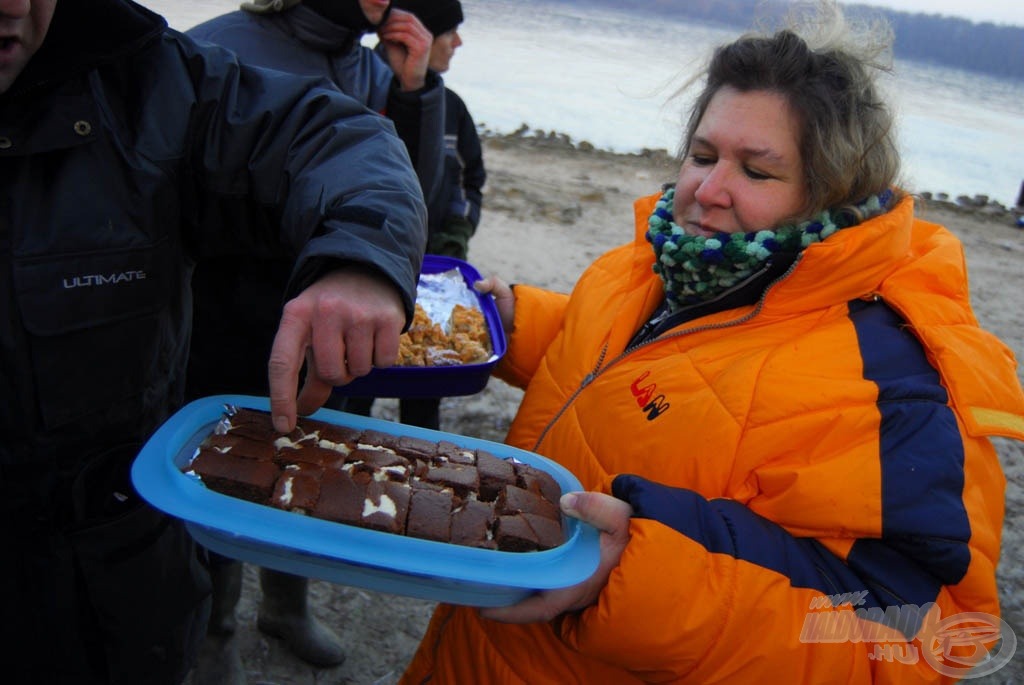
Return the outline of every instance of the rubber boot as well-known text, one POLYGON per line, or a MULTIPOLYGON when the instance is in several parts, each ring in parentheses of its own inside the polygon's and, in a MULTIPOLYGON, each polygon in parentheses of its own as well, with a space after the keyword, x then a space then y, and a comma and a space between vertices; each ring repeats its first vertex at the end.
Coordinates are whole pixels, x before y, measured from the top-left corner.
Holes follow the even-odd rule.
POLYGON ((208 624, 208 634, 223 635, 233 634, 237 626, 235 611, 241 595, 242 584, 243 564, 238 561, 222 558, 211 564, 210 570, 212 583, 212 601, 210 617, 208 624))
POLYGON ((212 584, 212 602, 206 637, 200 651, 195 670, 194 685, 246 685, 246 677, 235 632, 237 624, 235 610, 241 595, 243 563, 225 559, 211 565, 210 569, 212 584))
POLYGON ((308 578, 261 568, 260 575, 263 596, 258 619, 258 628, 266 634, 283 639, 294 654, 301 659, 313 665, 323 667, 341 664, 345 657, 340 638, 329 628, 312 615, 307 602, 308 578))

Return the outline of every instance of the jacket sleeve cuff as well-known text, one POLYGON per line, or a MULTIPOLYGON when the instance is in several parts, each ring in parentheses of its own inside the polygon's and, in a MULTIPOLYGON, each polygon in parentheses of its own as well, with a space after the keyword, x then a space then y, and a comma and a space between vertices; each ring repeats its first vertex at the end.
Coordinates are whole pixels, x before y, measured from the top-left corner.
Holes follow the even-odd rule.
POLYGON ((393 76, 390 85, 390 97, 396 102, 406 105, 412 105, 417 103, 422 97, 438 88, 443 86, 443 81, 439 74, 429 69, 425 76, 424 85, 420 88, 414 91, 403 91, 397 76, 393 76))

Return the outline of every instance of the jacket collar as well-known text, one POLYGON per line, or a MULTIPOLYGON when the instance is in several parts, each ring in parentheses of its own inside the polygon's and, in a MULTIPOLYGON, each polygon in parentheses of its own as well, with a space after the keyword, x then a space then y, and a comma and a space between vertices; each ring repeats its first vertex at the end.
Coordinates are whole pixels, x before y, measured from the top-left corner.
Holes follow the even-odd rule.
POLYGON ((14 99, 28 92, 62 82, 102 64, 116 60, 139 49, 144 44, 162 34, 167 27, 166 21, 160 16, 128 0, 62 0, 57 2, 54 15, 44 43, 9 90, 0 97, 0 102, 14 99))
POLYGON ((876 293, 888 275, 910 258, 914 219, 914 200, 908 194, 890 211, 852 227, 839 231, 824 241, 810 245, 802 252, 797 264, 790 274, 767 294, 764 311, 785 314, 844 303, 876 293))
MULTIPOLYGON (((824 241, 810 245, 799 256, 796 264, 783 279, 768 292, 762 314, 787 314, 846 302, 876 292, 883 280, 910 255, 914 211, 913 200, 908 194, 890 211, 856 226, 839 231, 824 241)), ((634 268, 648 278, 657 278, 650 271, 654 253, 646 238, 649 217, 661 193, 638 199, 634 206, 636 222, 634 268)))
POLYGON ((272 21, 279 23, 296 39, 310 48, 319 52, 344 54, 350 52, 356 45, 361 35, 360 31, 332 22, 320 14, 300 4, 287 12, 267 17, 272 21))

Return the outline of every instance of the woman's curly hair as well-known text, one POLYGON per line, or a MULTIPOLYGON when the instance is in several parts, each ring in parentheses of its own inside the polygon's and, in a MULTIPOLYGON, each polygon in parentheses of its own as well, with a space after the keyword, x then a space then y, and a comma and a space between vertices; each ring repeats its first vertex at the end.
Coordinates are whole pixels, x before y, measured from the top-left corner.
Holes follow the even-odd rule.
POLYGON ((799 147, 802 156, 807 194, 806 214, 852 205, 894 186, 900 171, 900 158, 895 137, 893 113, 880 95, 875 76, 890 69, 887 61, 891 53, 892 33, 887 25, 879 23, 853 30, 834 1, 816 3, 813 12, 791 17, 791 27, 769 34, 748 34, 715 50, 704 73, 706 82, 691 111, 680 157, 684 159, 696 129, 714 95, 725 86, 743 92, 766 90, 783 96, 799 120, 801 135, 799 147))

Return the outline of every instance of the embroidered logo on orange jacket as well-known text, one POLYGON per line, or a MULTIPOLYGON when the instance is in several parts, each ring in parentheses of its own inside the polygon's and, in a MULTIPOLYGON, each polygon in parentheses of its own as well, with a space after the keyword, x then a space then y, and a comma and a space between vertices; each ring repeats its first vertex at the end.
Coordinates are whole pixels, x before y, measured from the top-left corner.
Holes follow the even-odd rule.
POLYGON ((657 386, 655 382, 645 383, 651 372, 645 371, 630 386, 631 392, 637 404, 647 415, 647 420, 652 421, 669 409, 670 405, 663 394, 657 393, 657 386))

